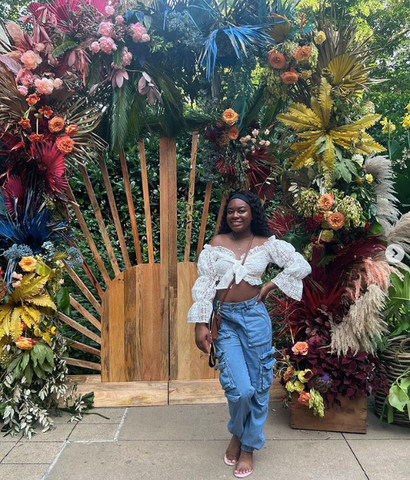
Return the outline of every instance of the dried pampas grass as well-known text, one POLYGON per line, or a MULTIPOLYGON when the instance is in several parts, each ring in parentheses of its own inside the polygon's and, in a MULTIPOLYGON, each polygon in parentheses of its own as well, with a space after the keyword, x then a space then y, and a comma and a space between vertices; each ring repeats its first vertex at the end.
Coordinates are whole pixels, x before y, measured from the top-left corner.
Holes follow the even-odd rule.
POLYGON ((337 324, 331 322, 332 326, 331 331, 331 352, 340 355, 346 355, 349 348, 355 353, 362 351, 374 353, 374 341, 381 338, 382 334, 387 331, 386 325, 385 321, 381 318, 380 313, 383 309, 386 295, 378 285, 370 285, 365 294, 358 299, 351 307, 341 323, 337 324))
POLYGON ((377 198, 377 215, 379 223, 383 226, 383 234, 387 235, 390 230, 400 217, 400 212, 396 206, 398 201, 394 187, 394 182, 392 181, 393 173, 392 165, 390 160, 388 157, 380 155, 368 158, 364 165, 365 172, 372 175, 374 179, 374 186, 377 198))
POLYGON ((410 258, 410 212, 403 215, 389 232, 387 236, 387 240, 388 244, 398 244, 404 249, 406 256, 410 258))

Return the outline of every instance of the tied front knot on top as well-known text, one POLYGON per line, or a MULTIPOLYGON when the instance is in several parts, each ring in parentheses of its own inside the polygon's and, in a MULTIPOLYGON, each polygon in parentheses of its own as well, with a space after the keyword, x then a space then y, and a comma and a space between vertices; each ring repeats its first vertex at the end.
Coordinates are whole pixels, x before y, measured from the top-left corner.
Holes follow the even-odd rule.
POLYGON ((228 288, 233 278, 235 278, 235 283, 238 284, 243 280, 248 273, 246 266, 242 264, 242 259, 235 259, 228 257, 225 259, 232 262, 232 266, 227 270, 225 274, 221 279, 219 283, 216 288, 218 290, 222 290, 228 288))

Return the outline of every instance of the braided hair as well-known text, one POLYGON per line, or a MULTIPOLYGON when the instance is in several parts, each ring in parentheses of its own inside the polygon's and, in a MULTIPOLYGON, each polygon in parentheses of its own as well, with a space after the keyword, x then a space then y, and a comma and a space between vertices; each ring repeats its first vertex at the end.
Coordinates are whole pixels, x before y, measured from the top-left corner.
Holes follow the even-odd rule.
POLYGON ((231 229, 226 222, 228 206, 232 198, 235 194, 239 194, 247 199, 247 202, 250 206, 252 215, 251 230, 255 236, 270 237, 272 234, 268 224, 265 212, 263 208, 259 197, 254 193, 250 191, 233 192, 228 199, 225 206, 218 234, 230 233, 231 229))

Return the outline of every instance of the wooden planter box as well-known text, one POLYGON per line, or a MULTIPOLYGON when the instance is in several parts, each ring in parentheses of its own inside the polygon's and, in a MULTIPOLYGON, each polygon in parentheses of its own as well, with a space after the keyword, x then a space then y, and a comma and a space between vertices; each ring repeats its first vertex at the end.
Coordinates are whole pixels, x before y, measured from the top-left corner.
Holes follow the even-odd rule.
POLYGON ((325 408, 325 417, 314 416, 312 410, 298 402, 298 395, 293 394, 290 406, 291 416, 291 428, 296 429, 356 433, 366 433, 367 425, 367 397, 360 397, 352 401, 347 397, 343 396, 339 398, 341 405, 339 406, 335 405, 330 408, 325 408))

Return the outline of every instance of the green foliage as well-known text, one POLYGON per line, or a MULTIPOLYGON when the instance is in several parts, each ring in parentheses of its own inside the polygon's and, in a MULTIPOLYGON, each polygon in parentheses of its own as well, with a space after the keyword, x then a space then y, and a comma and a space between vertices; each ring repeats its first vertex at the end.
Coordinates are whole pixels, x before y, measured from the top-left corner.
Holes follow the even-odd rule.
POLYGON ((397 336, 407 332, 410 330, 410 273, 406 270, 404 273, 404 278, 402 281, 394 272, 391 276, 391 286, 388 293, 388 298, 386 302, 385 318, 387 319, 389 324, 390 336, 397 336))
POLYGON ((384 417, 386 408, 387 408, 387 421, 391 424, 394 420, 394 408, 400 412, 404 412, 407 408, 408 417, 410 421, 410 367, 401 375, 394 381, 389 390, 389 393, 385 401, 384 408, 381 416, 384 417))

